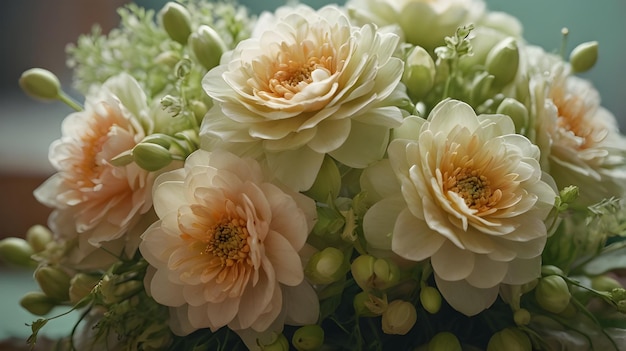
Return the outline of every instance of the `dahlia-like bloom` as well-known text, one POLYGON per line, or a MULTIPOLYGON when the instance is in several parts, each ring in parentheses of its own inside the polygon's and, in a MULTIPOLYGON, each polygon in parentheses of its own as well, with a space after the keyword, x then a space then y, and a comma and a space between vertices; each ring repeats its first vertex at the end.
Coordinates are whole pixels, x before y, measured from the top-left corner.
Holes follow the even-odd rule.
MULTIPOLYGON (((497 297, 500 284, 523 284, 540 276, 541 254, 546 242, 547 230, 544 221, 552 207, 556 194, 538 165, 539 149, 523 136, 516 134, 512 120, 504 115, 476 115, 470 106, 460 101, 446 100, 435 107, 426 121, 412 117, 406 121, 420 127, 414 134, 418 140, 396 139, 391 142, 388 151, 391 168, 400 182, 401 196, 395 195, 389 189, 377 192, 390 194, 369 209, 364 220, 365 238, 378 249, 390 248, 397 255, 411 261, 422 261, 430 258, 438 289, 451 306, 467 315, 474 315, 491 306, 497 297)), ((378 170, 380 184, 394 183, 394 179, 388 179, 389 172, 378 170)), ((402 136, 410 135, 404 132, 397 133, 402 136)))
POLYGON ((389 130, 400 123, 403 115, 397 106, 385 106, 407 97, 399 83, 402 72, 402 61, 391 56, 399 42, 395 34, 378 32, 374 25, 366 25, 360 28, 352 26, 347 18, 337 7, 329 6, 316 11, 303 5, 293 9, 281 9, 270 27, 267 20, 259 21, 263 27, 254 29, 258 36, 239 43, 235 49, 222 57, 222 64, 208 72, 203 81, 203 89, 217 102, 205 117, 201 128, 202 148, 212 150, 219 147, 237 154, 263 158, 280 181, 297 190, 306 190, 312 185, 326 154, 351 167, 362 168, 383 157, 389 138, 389 130))
POLYGON ((126 244, 127 253, 132 254, 136 249, 142 229, 133 237, 125 237, 126 233, 134 227, 151 208, 151 190, 152 176, 133 163, 122 167, 111 165, 110 160, 121 153, 131 149, 146 135, 146 130, 150 124, 147 119, 148 109, 144 92, 131 76, 123 74, 108 80, 91 95, 86 97, 84 110, 67 116, 62 125, 62 137, 51 144, 48 158, 57 172, 34 191, 38 201, 54 209, 48 223, 55 234, 66 240, 78 239, 78 248, 75 259, 79 261, 88 256, 98 247, 106 243, 109 249, 117 249, 126 244))
POLYGON ((414 45, 418 45, 432 52, 435 47, 445 45, 444 38, 453 35, 458 27, 477 23, 485 12, 485 3, 481 0, 440 0, 436 1, 428 0, 348 0, 346 5, 352 18, 358 23, 374 23, 380 26, 399 26, 403 33, 405 41, 414 45))
MULTIPOLYGON (((223 151, 210 152, 199 150, 188 156, 184 168, 163 174, 156 179, 154 189, 154 207, 159 219, 142 236, 139 250, 152 267, 144 284, 157 303, 171 307, 171 328, 176 334, 185 335, 201 328, 217 329, 227 326, 244 337, 250 334, 281 330, 284 323, 296 325, 316 323, 318 316, 318 300, 313 288, 305 281, 300 253, 312 228, 315 215, 315 206, 312 200, 298 193, 284 190, 267 181, 258 163, 252 159, 241 158, 223 151)), ((253 336, 248 346, 256 344, 253 336)))
POLYGON ((619 197, 626 195, 626 169, 623 165, 626 161, 626 138, 620 134, 616 119, 610 112, 601 106, 599 94, 589 82, 570 74, 570 67, 559 58, 538 48, 530 47, 527 55, 532 97, 534 102, 534 123, 533 127, 537 137, 536 143, 546 152, 541 156, 559 188, 575 184, 579 187, 581 204, 589 205, 613 196, 619 197))

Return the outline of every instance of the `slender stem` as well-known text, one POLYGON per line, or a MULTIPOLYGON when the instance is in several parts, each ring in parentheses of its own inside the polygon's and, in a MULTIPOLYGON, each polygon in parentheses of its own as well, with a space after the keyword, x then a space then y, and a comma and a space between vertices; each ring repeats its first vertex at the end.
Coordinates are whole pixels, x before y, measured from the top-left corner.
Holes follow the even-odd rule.
POLYGON ((76 101, 70 97, 70 96, 63 92, 61 92, 58 97, 59 100, 67 105, 71 108, 78 112, 82 111, 83 107, 76 101))

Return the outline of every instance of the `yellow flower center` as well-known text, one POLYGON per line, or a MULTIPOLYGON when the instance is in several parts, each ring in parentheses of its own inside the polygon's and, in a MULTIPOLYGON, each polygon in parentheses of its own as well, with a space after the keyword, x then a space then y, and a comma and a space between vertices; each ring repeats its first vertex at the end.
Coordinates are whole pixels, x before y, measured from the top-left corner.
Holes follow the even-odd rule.
POLYGON ((335 71, 333 60, 333 54, 334 50, 327 44, 318 49, 313 49, 308 46, 303 44, 300 48, 293 47, 289 47, 284 43, 281 52, 277 55, 277 59, 274 66, 274 72, 268 83, 269 93, 277 97, 282 97, 289 100, 313 81, 312 74, 315 70, 320 69, 324 71, 328 75, 335 71))
POLYGON ((479 213, 487 211, 501 198, 501 193, 497 188, 494 192, 490 186, 490 182, 486 177, 475 170, 471 169, 457 167, 452 173, 448 175, 446 185, 447 191, 455 192, 461 196, 468 207, 477 210, 479 213))
POLYGON ((247 242, 249 235, 246 225, 246 223, 243 219, 237 218, 233 219, 226 217, 208 230, 209 238, 204 252, 213 254, 221 263, 221 267, 230 267, 237 263, 241 263, 247 261, 250 250, 250 247, 247 242))

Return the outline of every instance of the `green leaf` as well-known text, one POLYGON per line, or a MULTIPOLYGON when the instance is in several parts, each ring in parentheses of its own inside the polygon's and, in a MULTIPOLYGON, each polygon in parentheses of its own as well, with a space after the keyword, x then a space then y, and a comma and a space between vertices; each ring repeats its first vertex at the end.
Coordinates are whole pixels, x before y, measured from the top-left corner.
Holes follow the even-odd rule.
POLYGON ((606 247, 600 252, 598 256, 589 261, 583 268, 584 272, 589 275, 597 275, 605 273, 612 270, 626 268, 626 242, 618 242, 620 243, 613 244, 606 247))

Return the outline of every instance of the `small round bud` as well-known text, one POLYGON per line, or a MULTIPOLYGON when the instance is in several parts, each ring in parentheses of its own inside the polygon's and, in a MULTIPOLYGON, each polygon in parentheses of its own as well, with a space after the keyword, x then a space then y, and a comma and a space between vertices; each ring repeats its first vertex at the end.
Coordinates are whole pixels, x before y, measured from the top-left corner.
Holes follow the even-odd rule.
POLYGON ((498 107, 496 113, 503 114, 509 116, 514 122, 517 133, 521 133, 525 132, 528 124, 529 118, 529 114, 527 108, 523 104, 516 100, 512 98, 505 98, 498 107))
POLYGON ((289 348, 289 343, 285 336, 282 333, 277 335, 276 336, 270 343, 262 345, 259 345, 261 350, 262 351, 289 351, 290 347, 289 348))
POLYGON ((34 253, 33 249, 25 239, 14 237, 8 237, 0 240, 0 257, 4 262, 23 267, 32 267, 36 266, 36 262, 31 257, 34 253))
POLYGON ((179 54, 175 51, 169 50, 170 51, 165 51, 159 54, 155 59, 155 64, 162 66, 166 66, 173 67, 179 62, 181 58, 179 54))
POLYGON ((187 9, 181 4, 174 2, 167 2, 159 13, 163 27, 171 39, 185 45, 191 32, 191 18, 187 9))
POLYGON ((296 330, 292 338, 292 343, 295 348, 299 351, 314 351, 320 349, 324 342, 324 330, 318 325, 306 325, 296 330))
POLYGON ((560 198, 563 203, 571 203, 575 201, 579 196, 579 188, 576 186, 570 185, 572 186, 567 186, 562 189, 559 193, 560 198))
POLYGON ((436 66, 430 54, 423 48, 419 46, 415 46, 409 53, 405 60, 405 68, 402 78, 402 82, 406 85, 407 89, 408 95, 415 100, 417 100, 425 96, 432 88, 435 82, 436 66))
POLYGON ((74 304, 78 303, 82 299, 91 293, 93 289, 98 283, 100 280, 99 278, 94 276, 82 273, 79 273, 72 277, 70 281, 69 293, 70 301, 74 304))
POLYGON ((439 312, 442 302, 442 298, 440 292, 435 288, 430 286, 426 286, 421 289, 420 294, 420 301, 425 310, 432 314, 439 312))
POLYGON ((21 88, 25 93, 34 98, 46 101, 50 101, 59 99, 61 92, 61 85, 59 80, 56 75, 49 71, 41 68, 32 68, 22 73, 22 74, 19 80, 19 84, 21 88))
POLYGON ((306 195, 319 202, 326 203, 329 201, 329 197, 336 198, 339 194, 341 183, 341 176, 338 167, 331 157, 327 156, 324 159, 317 176, 311 188, 305 192, 306 195))
POLYGON ((132 151, 133 159, 138 166, 148 171, 156 171, 170 164, 172 160, 172 156, 169 150, 160 145, 152 143, 145 143, 141 142, 135 146, 132 151))
POLYGON ((514 312, 514 319, 515 323, 519 326, 523 326, 529 324, 531 319, 531 315, 529 311, 525 309, 522 308, 514 312))
POLYGON ((66 272, 59 268, 51 266, 40 266, 35 271, 34 276, 37 282, 44 293, 53 300, 61 302, 69 300, 69 290, 71 277, 66 272))
POLYGON ((24 295, 20 300, 20 305, 34 315, 43 316, 49 313, 56 305, 55 301, 42 292, 37 291, 35 292, 29 292, 24 295))
POLYGON ((619 281, 616 280, 616 279, 606 275, 600 275, 592 278, 591 283, 591 287, 596 290, 602 291, 609 292, 615 289, 623 288, 619 281))
POLYGON ((456 336, 452 333, 448 332, 440 332, 434 336, 428 344, 428 351, 462 351, 462 348, 460 342, 456 336))
POLYGON ((52 232, 47 228, 41 225, 35 225, 30 227, 26 233, 26 240, 36 254, 37 253, 43 251, 46 247, 48 243, 52 241, 52 232))
POLYGON ((597 61, 598 57, 598 41, 589 41, 591 42, 586 42, 579 45, 571 52, 569 59, 572 70, 576 73, 580 73, 585 72, 592 68, 597 61))
POLYGON ((372 317, 381 315, 387 308, 388 305, 386 299, 380 298, 369 293, 364 291, 363 291, 355 295, 353 302, 353 306, 357 315, 364 317, 372 317))
POLYGON ((313 255, 307 264, 304 271, 308 279, 314 284, 329 284, 339 280, 344 276, 347 271, 343 252, 336 248, 332 247, 328 247, 323 250, 318 252, 313 255))
POLYGON ((540 279, 535 291, 535 297, 540 306, 547 311, 557 314, 563 312, 569 304, 571 296, 567 283, 563 278, 557 275, 550 275, 540 279))
POLYGON ((406 335, 413 327, 417 320, 417 313, 415 307, 409 302, 401 300, 395 300, 390 303, 385 311, 382 315, 382 328, 384 333, 389 334, 406 335))
POLYGON ((489 341, 487 348, 487 351, 500 351, 504 350, 511 351, 532 351, 532 346, 529 338, 524 332, 517 328, 506 328, 494 334, 489 341))
POLYGON ((541 268, 541 272, 542 276, 558 275, 562 275, 564 274, 562 270, 558 267, 553 265, 543 265, 541 268))
POLYGON ((488 72, 494 76, 493 86, 497 87, 501 87, 513 81, 517 73, 519 64, 519 51, 517 43, 515 39, 510 37, 501 41, 492 48, 489 52, 486 59, 486 67, 488 72))
POLYGON ((400 271, 396 264, 388 260, 366 255, 361 255, 352 262, 351 269, 353 277, 358 285, 364 290, 374 289, 385 290, 396 285, 399 281, 400 271))
POLYGON ((222 54, 228 50, 226 45, 220 36, 212 27, 205 25, 201 25, 196 32, 193 33, 189 38, 189 46, 194 56, 201 65, 208 70, 211 69, 219 64, 222 54))

